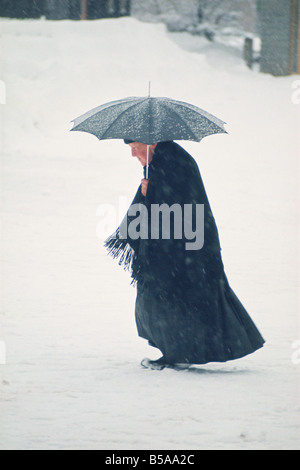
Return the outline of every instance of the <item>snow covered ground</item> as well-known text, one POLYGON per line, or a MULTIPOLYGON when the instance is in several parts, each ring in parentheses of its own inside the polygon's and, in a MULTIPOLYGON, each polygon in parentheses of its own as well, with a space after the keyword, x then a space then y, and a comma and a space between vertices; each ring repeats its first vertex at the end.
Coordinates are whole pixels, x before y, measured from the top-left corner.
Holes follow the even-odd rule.
MULTIPOLYGON (((0 449, 227 449, 242 450, 299 449, 299 358, 298 252, 299 104, 293 103, 293 84, 299 77, 276 78, 248 70, 242 60, 221 46, 183 34, 169 35, 162 24, 141 23, 131 18, 86 22, 59 22, 0 20, 1 35, 0 78, 6 85, 6 104, 1 106, 1 280, 0 340, 6 344, 6 365, 0 365, 0 449), (96 212, 101 204, 110 204, 117 208, 133 196, 142 176, 140 167, 121 141, 99 141, 89 134, 69 133, 72 119, 101 103, 128 96, 146 95, 150 79, 153 96, 166 96, 194 103, 226 121, 229 134, 209 137, 201 143, 181 143, 198 161, 219 229, 226 272, 232 287, 244 304, 267 341, 264 348, 251 356, 225 364, 210 364, 187 371, 147 371, 138 364, 144 356, 158 357, 159 353, 137 337, 134 319, 135 290, 129 285, 130 279, 105 252, 96 231, 100 219, 96 212)), ((118 221, 124 214, 120 208, 117 213, 118 221)))

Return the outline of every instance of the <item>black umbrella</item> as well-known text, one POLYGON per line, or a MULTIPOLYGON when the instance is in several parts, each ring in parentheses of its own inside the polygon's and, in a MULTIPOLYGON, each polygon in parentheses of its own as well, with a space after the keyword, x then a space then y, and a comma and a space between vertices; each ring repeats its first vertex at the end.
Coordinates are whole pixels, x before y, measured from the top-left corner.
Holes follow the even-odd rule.
POLYGON ((149 97, 131 97, 107 103, 95 108, 72 121, 75 126, 70 130, 91 133, 101 140, 108 139, 124 139, 147 144, 148 146, 154 143, 175 140, 183 140, 200 141, 207 136, 219 133, 227 133, 224 127, 225 122, 194 105, 164 97, 149 97))

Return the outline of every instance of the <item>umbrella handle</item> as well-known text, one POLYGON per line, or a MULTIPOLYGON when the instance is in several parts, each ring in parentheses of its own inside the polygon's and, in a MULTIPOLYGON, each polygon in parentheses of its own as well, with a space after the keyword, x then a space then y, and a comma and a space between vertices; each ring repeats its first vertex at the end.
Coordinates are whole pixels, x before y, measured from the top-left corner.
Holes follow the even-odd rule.
MULTIPOLYGON (((147 145, 147 160, 146 175, 146 179, 148 179, 148 175, 149 163, 149 150, 150 146, 148 145, 147 145)), ((148 94, 148 98, 150 98, 151 90, 150 92, 151 88, 151 81, 149 81, 148 94)))
POLYGON ((147 145, 147 159, 146 174, 146 179, 148 179, 149 162, 149 151, 150 147, 151 146, 147 145))

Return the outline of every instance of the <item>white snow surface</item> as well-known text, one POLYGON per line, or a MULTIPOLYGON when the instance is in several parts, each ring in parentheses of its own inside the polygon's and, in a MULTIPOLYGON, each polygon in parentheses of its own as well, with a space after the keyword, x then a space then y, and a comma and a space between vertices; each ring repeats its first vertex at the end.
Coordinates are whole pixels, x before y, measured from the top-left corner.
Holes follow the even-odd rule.
MULTIPOLYGON (((1 105, 1 320, 0 340, 6 345, 6 365, 0 365, 0 449, 19 450, 132 449, 183 450, 270 450, 299 449, 299 352, 298 257, 299 107, 292 99, 296 76, 277 78, 249 70, 240 58, 218 45, 187 36, 168 34, 164 25, 143 23, 131 18, 82 22, 62 22, 1 20, 0 78, 6 84, 6 104, 1 105), (100 141, 88 134, 70 132, 72 119, 103 103, 128 96, 147 95, 150 79, 152 96, 167 96, 197 105, 227 122, 228 135, 210 136, 200 143, 180 142, 198 162, 219 230, 225 269, 231 286, 245 306, 266 340, 264 348, 245 358, 223 364, 209 364, 186 371, 148 371, 139 365, 143 357, 157 358, 160 354, 137 335, 134 317, 135 290, 130 284, 130 277, 106 253, 96 231, 100 219, 97 210, 104 203, 117 208, 130 202, 142 177, 141 168, 122 141, 100 141)), ((117 222, 124 216, 124 210, 117 211, 117 222)))

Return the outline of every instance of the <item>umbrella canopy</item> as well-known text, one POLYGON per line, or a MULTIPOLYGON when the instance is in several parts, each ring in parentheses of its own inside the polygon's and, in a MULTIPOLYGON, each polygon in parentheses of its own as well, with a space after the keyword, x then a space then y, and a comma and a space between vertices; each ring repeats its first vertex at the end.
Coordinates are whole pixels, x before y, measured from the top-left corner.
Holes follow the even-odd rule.
POLYGON ((131 97, 106 103, 73 120, 74 126, 71 130, 91 133, 101 140, 108 139, 124 139, 139 142, 150 145, 154 143, 175 140, 186 140, 199 141, 209 135, 220 133, 227 133, 224 127, 225 122, 194 105, 164 97, 131 97))

